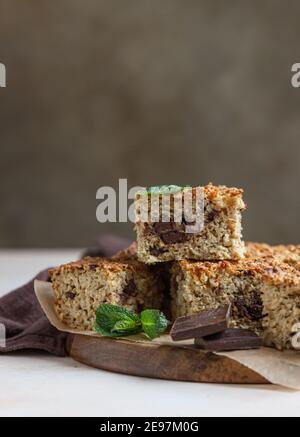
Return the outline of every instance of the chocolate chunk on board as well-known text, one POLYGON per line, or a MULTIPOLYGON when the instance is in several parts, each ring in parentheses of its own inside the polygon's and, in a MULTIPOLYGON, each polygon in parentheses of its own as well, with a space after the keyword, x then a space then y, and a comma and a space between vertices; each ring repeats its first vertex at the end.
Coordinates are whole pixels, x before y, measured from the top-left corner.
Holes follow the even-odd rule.
POLYGON ((195 345, 202 349, 215 352, 227 351, 242 350, 259 349, 262 345, 262 339, 253 332, 249 330, 237 329, 228 329, 222 332, 202 338, 195 338, 195 345))
POLYGON ((170 333, 172 340, 177 341, 204 337, 224 331, 228 326, 231 309, 230 305, 216 309, 213 309, 192 315, 178 318, 174 323, 170 333))

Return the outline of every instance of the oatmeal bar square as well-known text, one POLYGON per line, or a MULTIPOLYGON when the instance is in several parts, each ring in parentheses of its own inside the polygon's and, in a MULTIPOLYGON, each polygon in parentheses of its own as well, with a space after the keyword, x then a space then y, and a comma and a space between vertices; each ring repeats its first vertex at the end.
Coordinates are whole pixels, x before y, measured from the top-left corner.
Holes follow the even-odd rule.
POLYGON ((154 266, 148 266, 140 263, 136 259, 123 259, 88 258, 53 269, 49 272, 55 295, 55 309, 60 319, 69 327, 84 330, 92 330, 95 322, 95 313, 98 306, 104 303, 119 305, 138 312, 146 308, 161 309, 163 297, 163 281, 154 266))
POLYGON ((293 335, 293 327, 300 322, 300 246, 279 246, 273 247, 266 245, 248 243, 245 259, 234 261, 204 262, 190 261, 185 260, 173 263, 171 270, 171 280, 172 318, 193 314, 211 308, 217 308, 228 304, 232 305, 231 327, 249 329, 264 337, 264 345, 275 347, 279 349, 293 349, 292 339, 293 335))
POLYGON ((152 187, 137 193, 135 201, 137 242, 137 251, 139 260, 145 263, 153 263, 187 259, 204 260, 216 260, 239 259, 244 257, 245 247, 242 238, 242 228, 241 223, 242 211, 246 208, 242 197, 243 190, 235 188, 228 188, 224 186, 215 186, 211 185, 203 187, 184 187, 170 186, 152 187), (182 214, 181 221, 175 218, 175 205, 178 205, 178 199, 190 191, 192 202, 196 202, 196 194, 200 188, 203 198, 202 216, 203 224, 202 228, 192 232, 188 231, 191 224, 185 220, 182 214), (155 221, 151 215, 151 200, 159 198, 160 209, 162 201, 167 195, 170 199, 170 221, 163 221, 161 212, 155 221))

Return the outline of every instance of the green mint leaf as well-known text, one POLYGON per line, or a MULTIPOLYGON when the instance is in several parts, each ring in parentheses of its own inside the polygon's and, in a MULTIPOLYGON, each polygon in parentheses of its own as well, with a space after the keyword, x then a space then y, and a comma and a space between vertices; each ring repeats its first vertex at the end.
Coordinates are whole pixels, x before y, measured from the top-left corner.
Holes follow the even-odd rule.
POLYGON ((94 325, 94 328, 93 328, 95 332, 104 336, 111 337, 117 337, 120 336, 116 333, 112 333, 112 332, 107 330, 103 328, 96 322, 94 325))
POLYGON ((160 334, 166 331, 167 328, 170 323, 167 319, 164 314, 160 312, 159 323, 159 332, 160 334))
POLYGON ((160 195, 175 194, 183 191, 189 188, 191 188, 191 186, 187 185, 186 186, 168 185, 158 185, 160 186, 155 186, 144 189, 137 192, 136 195, 141 195, 139 196, 146 195, 160 195))
POLYGON ((136 321, 130 320, 121 320, 117 322, 116 323, 111 332, 115 334, 122 335, 131 335, 139 333, 142 331, 141 323, 136 321))
POLYGON ((110 304, 101 304, 96 311, 96 322, 94 328, 95 331, 103 335, 108 336, 112 336, 129 335, 128 332, 136 333, 137 330, 140 326, 140 320, 138 316, 131 311, 125 308, 110 304), (121 323, 119 322, 123 322, 123 328, 121 328, 121 323), (125 330, 125 324, 127 327, 125 330), (117 328, 119 325, 120 329, 117 328))
POLYGON ((155 338, 165 331, 169 323, 164 314, 157 310, 143 310, 140 317, 133 312, 123 307, 110 304, 101 304, 96 311, 96 321, 93 329, 98 333, 105 336, 114 337, 129 336, 143 332, 151 339, 155 338))
POLYGON ((141 314, 141 319, 142 327, 147 336, 151 339, 154 339, 158 337, 163 332, 164 332, 168 325, 168 322, 163 314, 158 310, 144 310, 141 314))

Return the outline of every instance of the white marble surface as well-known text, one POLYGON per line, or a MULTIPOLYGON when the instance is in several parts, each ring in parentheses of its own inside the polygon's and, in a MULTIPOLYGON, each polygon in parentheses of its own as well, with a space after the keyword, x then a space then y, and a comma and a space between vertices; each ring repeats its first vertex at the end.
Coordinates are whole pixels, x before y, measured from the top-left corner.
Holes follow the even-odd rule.
MULTIPOLYGON (((0 416, 116 416, 251 416, 299 416, 300 393, 275 387, 259 386, 237 386, 187 383, 146 379, 110 373, 90 368, 75 362, 71 359, 53 357, 43 353, 18 353, 10 355, 0 355, 0 416)), ((50 266, 75 259, 79 251, 0 251, 0 296, 28 280, 38 271, 50 266)))

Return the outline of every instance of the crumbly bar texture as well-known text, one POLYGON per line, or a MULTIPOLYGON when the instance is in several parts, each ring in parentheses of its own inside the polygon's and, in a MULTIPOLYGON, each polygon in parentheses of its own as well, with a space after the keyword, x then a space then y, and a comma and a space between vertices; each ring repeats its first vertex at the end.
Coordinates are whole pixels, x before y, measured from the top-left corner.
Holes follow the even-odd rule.
MULTIPOLYGON (((170 191, 171 218, 170 222, 156 221, 152 222, 140 218, 145 202, 145 195, 148 199, 148 217, 150 217, 151 204, 149 199, 151 194, 163 196, 165 191, 160 192, 153 187, 143 192, 137 193, 135 201, 136 216, 137 250, 139 260, 145 263, 153 263, 177 260, 191 259, 200 260, 215 260, 240 259, 244 257, 245 247, 242 237, 242 228, 241 223, 242 211, 246 208, 242 197, 243 190, 235 188, 228 188, 224 186, 214 186, 210 185, 201 188, 203 193, 204 213, 204 227, 199 232, 191 233, 186 232, 187 223, 183 221, 179 223, 174 221, 174 205, 179 190, 170 191)), ((196 193, 196 188, 190 188, 194 200, 196 193)))
POLYGON ((259 243, 252 243, 248 242, 246 245, 246 250, 245 257, 247 258, 258 259, 262 258, 271 262, 283 262, 296 269, 300 270, 300 245, 282 245, 272 246, 267 244, 259 243))
POLYGON ((50 271, 50 275, 55 295, 55 310, 61 320, 69 327, 84 330, 92 330, 95 322, 95 312, 99 305, 107 303, 123 306, 138 312, 146 308, 161 309, 163 297, 163 282, 153 266, 146 266, 127 255, 122 254, 121 259, 86 258, 82 260, 59 267, 50 271))
POLYGON ((171 269, 171 296, 172 318, 193 314, 211 308, 217 308, 223 305, 232 304, 232 312, 231 327, 249 329, 264 337, 264 344, 279 349, 292 349, 293 326, 300 321, 300 246, 279 246, 273 247, 266 245, 248 243, 245 259, 236 261, 198 262, 185 260, 174 263, 171 269))

